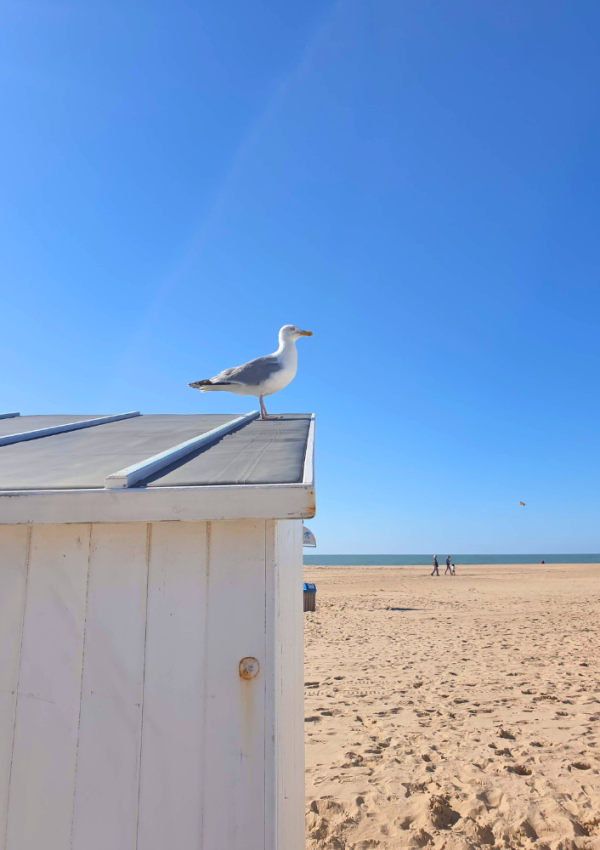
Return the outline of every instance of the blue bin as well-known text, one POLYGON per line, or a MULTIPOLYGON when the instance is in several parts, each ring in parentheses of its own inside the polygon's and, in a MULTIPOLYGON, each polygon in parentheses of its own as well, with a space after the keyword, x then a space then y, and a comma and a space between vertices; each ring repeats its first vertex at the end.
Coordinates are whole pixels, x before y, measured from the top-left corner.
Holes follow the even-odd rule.
POLYGON ((315 583, 305 582, 303 584, 303 595, 304 603, 303 608, 304 612, 316 610, 316 587, 315 583))

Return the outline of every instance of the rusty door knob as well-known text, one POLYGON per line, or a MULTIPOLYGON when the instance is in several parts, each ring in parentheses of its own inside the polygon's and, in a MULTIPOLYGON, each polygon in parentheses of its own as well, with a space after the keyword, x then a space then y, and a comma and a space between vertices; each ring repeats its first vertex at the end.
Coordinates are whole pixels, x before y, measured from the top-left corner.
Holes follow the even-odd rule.
POLYGON ((253 657, 243 657, 239 663, 239 674, 241 678, 248 680, 254 679, 258 675, 260 668, 259 661, 253 657))

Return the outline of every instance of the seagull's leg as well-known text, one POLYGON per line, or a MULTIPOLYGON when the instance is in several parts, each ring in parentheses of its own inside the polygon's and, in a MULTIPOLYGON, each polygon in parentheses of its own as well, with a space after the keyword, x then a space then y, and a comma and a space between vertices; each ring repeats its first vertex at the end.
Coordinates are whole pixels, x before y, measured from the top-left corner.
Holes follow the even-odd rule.
POLYGON ((263 400, 263 395, 259 396, 261 412, 261 416, 260 417, 262 420, 266 420, 271 418, 267 413, 263 400))

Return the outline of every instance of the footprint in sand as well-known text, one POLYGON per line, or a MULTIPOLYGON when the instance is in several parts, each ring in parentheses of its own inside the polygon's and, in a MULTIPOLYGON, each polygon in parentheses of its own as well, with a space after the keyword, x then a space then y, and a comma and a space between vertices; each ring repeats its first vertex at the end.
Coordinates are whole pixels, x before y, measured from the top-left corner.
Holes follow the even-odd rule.
POLYGON ((512 772, 520 776, 528 776, 532 775, 532 770, 527 767, 523 765, 515 765, 508 767, 509 772, 512 772))

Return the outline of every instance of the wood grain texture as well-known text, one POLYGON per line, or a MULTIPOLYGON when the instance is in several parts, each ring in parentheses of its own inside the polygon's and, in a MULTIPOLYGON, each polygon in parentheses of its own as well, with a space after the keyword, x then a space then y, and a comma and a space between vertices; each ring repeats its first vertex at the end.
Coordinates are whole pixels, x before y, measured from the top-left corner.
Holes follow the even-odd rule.
POLYGON ((92 529, 80 725, 71 850, 130 850, 135 847, 137 824, 140 744, 141 739, 148 556, 148 527, 144 524, 98 524, 92 529))
POLYGON ((265 850, 264 800, 266 643, 265 634, 265 521, 210 523, 206 690, 204 730, 202 850, 265 850), (255 657, 262 669, 254 680, 243 680, 239 674, 239 661, 245 657, 255 657))
POLYGON ((31 531, 23 527, 0 526, 0 849, 5 847, 5 829, 14 735, 15 715, 19 674, 22 633, 30 538, 31 531))
POLYGON ((0 526, 0 683, 6 687, 0 695, 0 790, 8 813, 5 850, 161 850, 168 847, 198 850, 303 850, 302 522, 248 520, 213 523, 172 522, 78 525, 0 526), (255 678, 240 675, 256 666, 239 667, 243 658, 257 659, 260 669, 255 678))
POLYGON ((153 527, 150 563, 144 704, 138 846, 139 850, 164 850, 168 848, 199 848, 202 816, 203 746, 206 648, 205 644, 207 587, 207 529, 205 523, 173 523, 158 523, 153 527))
POLYGON ((70 846, 81 680, 90 530, 89 526, 65 525, 49 525, 32 528, 24 623, 12 769, 8 803, 7 850, 31 850, 38 847, 47 850, 64 850, 70 846))

